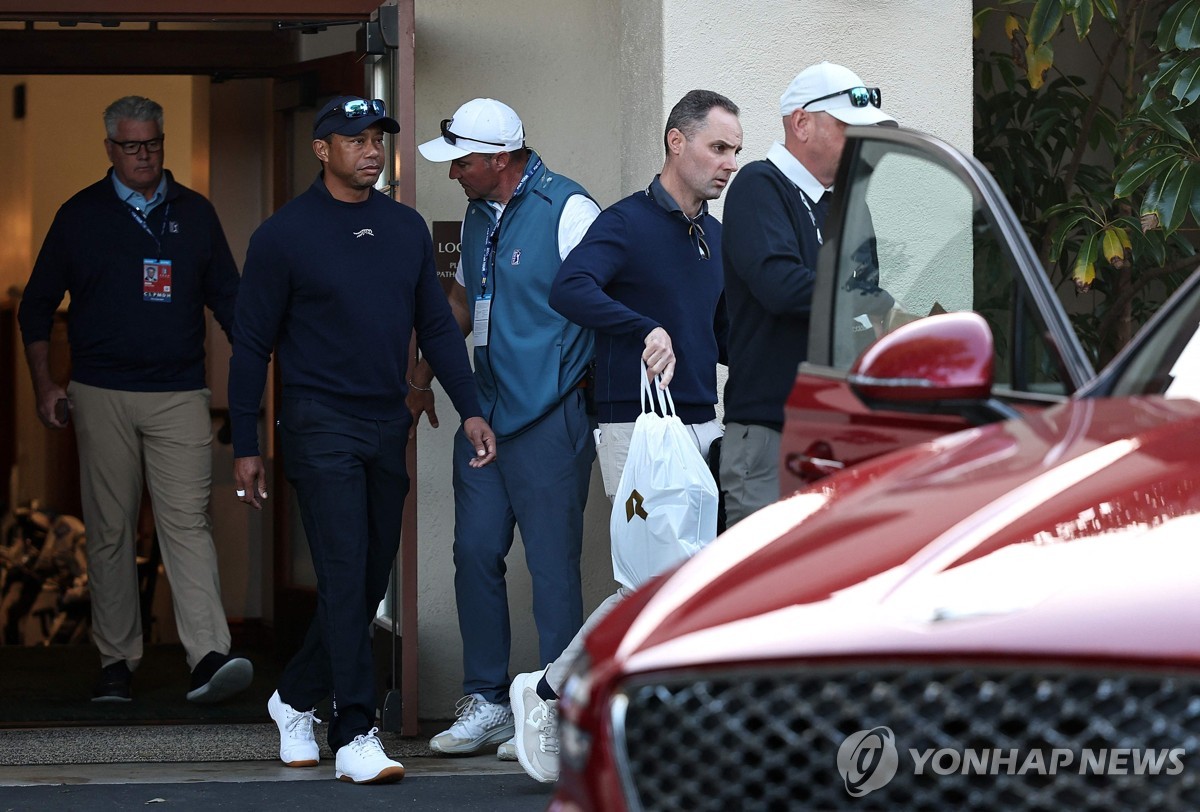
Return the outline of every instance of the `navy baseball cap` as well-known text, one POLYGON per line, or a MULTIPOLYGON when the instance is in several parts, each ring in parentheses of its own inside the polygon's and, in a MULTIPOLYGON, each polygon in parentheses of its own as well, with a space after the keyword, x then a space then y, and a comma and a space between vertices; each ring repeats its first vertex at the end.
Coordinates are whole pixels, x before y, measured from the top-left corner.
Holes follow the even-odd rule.
POLYGON ((314 118, 313 139, 323 139, 334 133, 346 136, 355 136, 372 125, 379 124, 385 132, 396 133, 400 130, 398 122, 387 116, 384 102, 380 99, 369 100, 354 96, 339 96, 332 99, 323 106, 314 118))

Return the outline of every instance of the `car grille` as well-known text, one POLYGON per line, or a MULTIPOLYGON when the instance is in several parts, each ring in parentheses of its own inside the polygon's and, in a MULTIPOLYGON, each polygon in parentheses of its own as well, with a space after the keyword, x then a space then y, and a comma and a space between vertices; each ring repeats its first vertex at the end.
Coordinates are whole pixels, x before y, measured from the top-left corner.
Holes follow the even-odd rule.
POLYGON ((1200 679, 1190 675, 1069 669, 1003 669, 991 666, 898 667, 894 666, 654 675, 624 684, 611 705, 617 760, 630 809, 674 810, 981 809, 1111 810, 1116 809, 1200 809, 1200 679), (893 731, 898 763, 894 777, 884 785, 852 798, 837 764, 839 749, 849 735, 883 726, 893 731), (1105 752, 1126 747, 1159 760, 1158 774, 1142 762, 1140 774, 1133 755, 1105 752), (954 751, 931 756, 917 775, 911 749, 921 754, 931 749, 954 751), (1182 770, 1162 757, 1175 747, 1182 770), (995 751, 1012 752, 1006 760, 995 761, 995 751), (1035 761, 1019 774, 1035 749, 1035 761), (955 768, 955 752, 967 769, 955 768), (1056 757, 1056 773, 1047 774, 1056 757))

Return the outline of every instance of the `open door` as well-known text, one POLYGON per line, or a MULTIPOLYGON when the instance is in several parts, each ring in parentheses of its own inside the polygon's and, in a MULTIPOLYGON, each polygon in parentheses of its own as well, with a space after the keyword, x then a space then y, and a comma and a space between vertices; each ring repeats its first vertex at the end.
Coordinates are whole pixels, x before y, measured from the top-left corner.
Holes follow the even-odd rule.
POLYGON ((780 477, 781 494, 787 494, 837 470, 882 453, 973 425, 969 411, 955 408, 902 409, 868 402, 851 386, 846 373, 867 345, 899 326, 941 312, 975 311, 984 317, 994 339, 994 394, 1018 410, 1040 408, 1064 399, 1093 377, 1093 370, 1021 226, 990 175, 974 160, 931 136, 895 128, 849 128, 836 186, 838 190, 818 265, 810 326, 808 361, 801 365, 785 410, 780 477))

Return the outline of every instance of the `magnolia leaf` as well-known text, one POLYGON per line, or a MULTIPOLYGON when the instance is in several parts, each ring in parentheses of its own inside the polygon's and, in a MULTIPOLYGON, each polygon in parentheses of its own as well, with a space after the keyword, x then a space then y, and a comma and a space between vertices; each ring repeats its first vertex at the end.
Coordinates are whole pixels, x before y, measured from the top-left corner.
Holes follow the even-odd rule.
POLYGON ((1036 0, 1030 16, 1028 33, 1030 40, 1034 46, 1040 46, 1048 42, 1057 31, 1061 23, 1063 15, 1062 0, 1036 0))
POLYGON ((1093 5, 1107 22, 1115 25, 1118 20, 1118 13, 1116 5, 1116 0, 1093 0, 1093 5))
POLYGON ((1093 6, 1091 0, 1083 0, 1077 3, 1072 11, 1072 16, 1076 29, 1078 40, 1083 41, 1089 33, 1092 24, 1093 16, 1093 6))
POLYGON ((1172 96, 1179 100, 1180 105, 1190 105, 1196 102, 1200 95, 1200 53, 1190 54, 1187 63, 1183 65, 1170 92, 1172 96))
POLYGON ((1185 160, 1180 160, 1163 179, 1161 192, 1158 197, 1156 211, 1165 235, 1170 235, 1182 226, 1190 209, 1194 192, 1200 179, 1200 166, 1185 160))
POLYGON ((1179 140, 1191 144, 1191 137, 1187 129, 1175 114, 1167 110, 1163 104, 1154 104, 1144 111, 1144 117, 1155 126, 1179 140))
POLYGON ((1031 40, 1027 45, 1025 53, 1027 65, 1027 78, 1031 88, 1036 90, 1043 85, 1046 74, 1053 65, 1054 53, 1052 47, 1048 43, 1035 47, 1031 40))
POLYGON ((1126 197, 1141 186, 1148 180, 1154 180, 1171 165, 1179 160, 1179 155, 1163 152, 1157 152, 1152 155, 1140 160, 1118 177, 1114 192, 1114 198, 1126 197))
POLYGON ((1089 290, 1095 279, 1095 264, 1098 247, 1098 232, 1092 232, 1083 240, 1072 271, 1072 277, 1078 291, 1083 292, 1089 290))
POLYGON ((1120 237, 1122 229, 1114 227, 1107 227, 1102 233, 1102 243, 1101 248, 1103 258, 1118 271, 1128 267, 1125 251, 1125 244, 1120 237))
POLYGON ((1060 222, 1053 234, 1051 249, 1049 257, 1049 262, 1056 262, 1061 255, 1067 235, 1077 227, 1080 223, 1088 218, 1087 212, 1077 212, 1060 222))
POLYGON ((1125 227, 1115 226, 1113 228, 1121 244, 1123 252, 1128 256, 1132 251, 1132 241, 1127 229, 1125 227))
POLYGON ((1019 19, 1014 15, 1010 14, 1006 16, 1005 23, 1005 33, 1008 39, 1011 41, 1016 33, 1021 30, 1019 19))
POLYGON ((982 26, 986 19, 995 9, 989 7, 982 9, 975 14, 972 19, 973 33, 973 38, 978 39, 982 31, 982 26))
POLYGON ((1160 230, 1162 224, 1159 214, 1159 202, 1163 181, 1163 177, 1155 177, 1150 183, 1139 210, 1140 225, 1143 233, 1160 230))
POLYGON ((1186 51, 1200 47, 1200 0, 1182 0, 1171 7, 1163 16, 1159 25, 1156 37, 1156 44, 1159 50, 1165 52, 1175 48, 1186 51))

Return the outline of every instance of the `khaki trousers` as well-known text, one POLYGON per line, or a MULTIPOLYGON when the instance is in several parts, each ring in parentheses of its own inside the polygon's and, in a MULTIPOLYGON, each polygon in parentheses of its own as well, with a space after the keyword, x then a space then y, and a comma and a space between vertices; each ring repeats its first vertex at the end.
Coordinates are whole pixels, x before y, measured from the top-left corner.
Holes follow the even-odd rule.
POLYGON ((220 595, 217 559, 208 511, 211 488, 211 422, 208 389, 173 392, 130 392, 98 388, 71 381, 68 389, 79 449, 82 505, 87 536, 88 573, 92 607, 92 632, 104 666, 124 659, 135 669, 143 654, 140 602, 136 564, 136 532, 144 475, 152 504, 164 568, 171 587, 177 629, 191 670, 209 652, 229 653, 230 635, 220 595))

